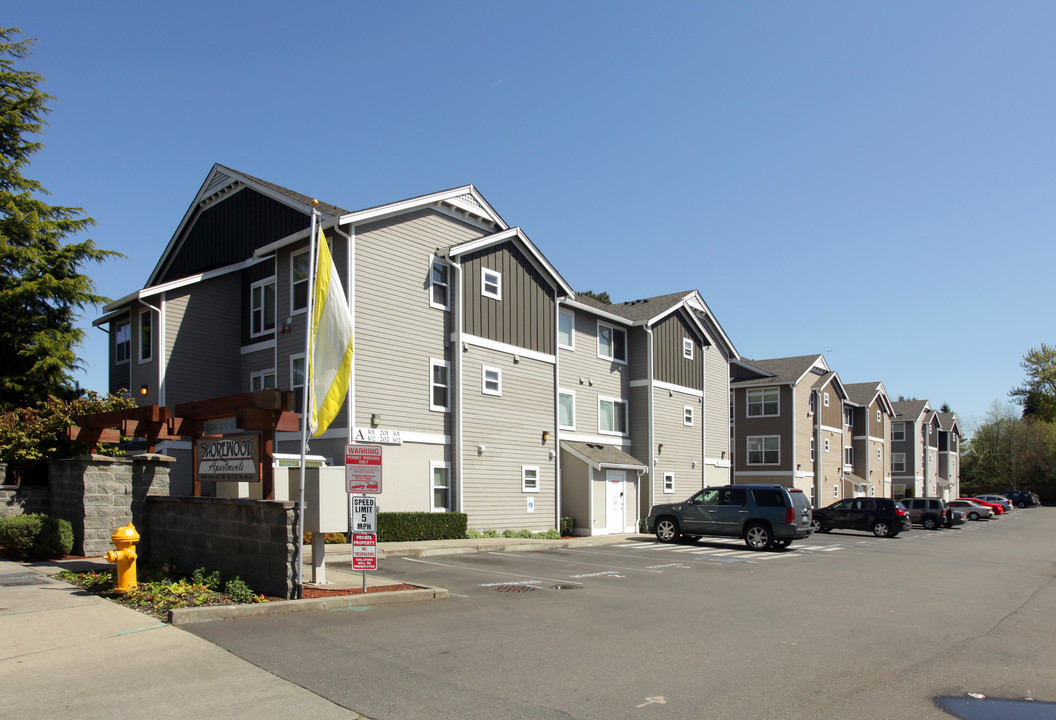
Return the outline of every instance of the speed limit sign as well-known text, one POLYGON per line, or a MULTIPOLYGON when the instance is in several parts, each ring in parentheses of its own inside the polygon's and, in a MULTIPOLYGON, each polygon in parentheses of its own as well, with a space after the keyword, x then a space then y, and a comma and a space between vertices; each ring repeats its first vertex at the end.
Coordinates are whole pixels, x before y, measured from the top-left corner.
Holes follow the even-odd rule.
POLYGON ((376 533, 377 520, 376 501, 375 497, 352 496, 352 531, 355 533, 376 533))

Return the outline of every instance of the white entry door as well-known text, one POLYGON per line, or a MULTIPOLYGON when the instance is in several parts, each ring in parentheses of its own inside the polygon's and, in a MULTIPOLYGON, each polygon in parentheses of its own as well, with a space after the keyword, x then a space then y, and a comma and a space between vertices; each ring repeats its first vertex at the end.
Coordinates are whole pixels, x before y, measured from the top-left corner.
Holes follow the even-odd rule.
POLYGON ((625 531, 626 482, 625 471, 619 470, 606 470, 606 532, 612 534, 619 534, 625 531))

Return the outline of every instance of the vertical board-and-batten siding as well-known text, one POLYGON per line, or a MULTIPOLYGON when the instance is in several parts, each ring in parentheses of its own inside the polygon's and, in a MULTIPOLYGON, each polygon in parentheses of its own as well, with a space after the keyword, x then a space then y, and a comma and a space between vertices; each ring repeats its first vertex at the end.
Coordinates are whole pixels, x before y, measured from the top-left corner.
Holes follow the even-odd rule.
MULTIPOLYGON (((356 254, 355 314, 356 426, 369 426, 371 414, 381 415, 381 427, 434 434, 450 434, 450 412, 430 411, 430 358, 451 362, 448 337, 453 329, 451 311, 430 307, 430 257, 437 249, 475 239, 485 234, 483 230, 457 221, 432 210, 422 210, 402 216, 358 227, 355 232, 356 254)), ((449 275, 449 297, 455 284, 452 271, 449 275)), ((455 377, 449 374, 449 387, 453 393, 455 377)))
POLYGON ((703 372, 704 362, 701 342, 681 312, 675 312, 653 327, 653 373, 656 380, 692 389, 701 390, 703 386, 703 372), (690 360, 683 356, 683 341, 686 337, 693 343, 693 356, 690 360))
POLYGON ((463 393, 463 509, 467 514, 470 527, 481 529, 522 529, 543 530, 555 527, 556 468, 548 453, 556 450, 554 378, 554 364, 470 345, 462 355, 464 384, 463 393), (501 395, 483 394, 481 385, 482 369, 485 365, 501 372, 501 395), (539 468, 539 492, 522 492, 522 465, 539 468), (527 512, 528 496, 535 500, 534 512, 527 512), (478 445, 484 445, 484 452, 478 452, 478 445), (548 439, 543 439, 543 432, 549 433, 548 439))
POLYGON ((190 401, 211 399, 238 393, 241 387, 241 364, 240 339, 237 331, 242 304, 240 296, 241 284, 238 273, 231 273, 166 293, 165 309, 166 331, 166 403, 170 406, 190 401))
POLYGON ((463 273, 464 331, 468 334, 526 349, 551 355, 556 351, 556 339, 553 289, 511 240, 465 255, 462 261, 463 273), (482 294, 482 271, 484 267, 501 274, 501 301, 482 294))

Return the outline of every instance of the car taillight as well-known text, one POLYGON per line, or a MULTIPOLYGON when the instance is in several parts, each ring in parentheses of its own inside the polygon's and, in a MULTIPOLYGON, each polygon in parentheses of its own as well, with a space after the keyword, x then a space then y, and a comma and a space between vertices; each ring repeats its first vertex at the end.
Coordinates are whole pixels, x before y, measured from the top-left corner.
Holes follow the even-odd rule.
POLYGON ((795 508, 791 507, 786 507, 786 524, 795 524, 795 508))
POLYGON ((902 516, 906 515, 906 511, 901 509, 896 509, 896 515, 898 516, 902 516))

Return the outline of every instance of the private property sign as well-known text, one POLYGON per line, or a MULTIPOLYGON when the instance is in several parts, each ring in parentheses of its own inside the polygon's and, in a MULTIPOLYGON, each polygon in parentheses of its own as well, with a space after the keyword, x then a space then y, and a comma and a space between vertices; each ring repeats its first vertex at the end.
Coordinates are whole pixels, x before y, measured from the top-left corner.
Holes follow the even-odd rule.
POLYGON ((346 445, 345 456, 346 492, 351 493, 378 494, 382 493, 382 448, 377 446, 355 445, 346 445))
POLYGON ((195 441, 195 450, 199 481, 260 481, 259 466, 260 458, 258 437, 254 435, 210 439, 202 438, 195 441))
POLYGON ((352 570, 377 570, 376 544, 376 535, 371 533, 353 533, 352 538, 352 570))

